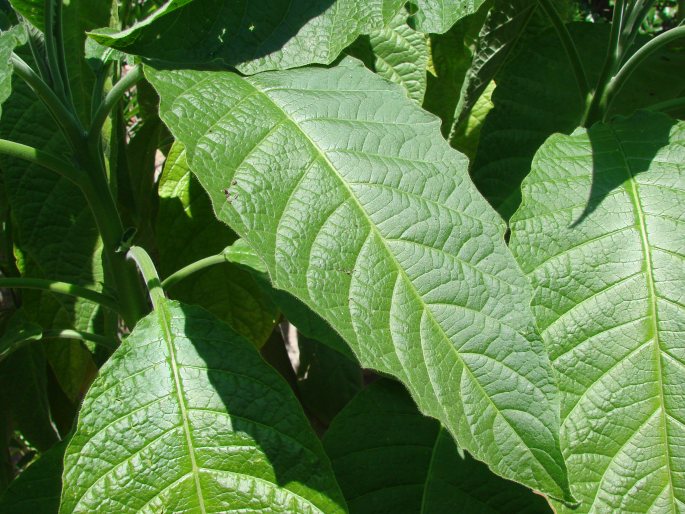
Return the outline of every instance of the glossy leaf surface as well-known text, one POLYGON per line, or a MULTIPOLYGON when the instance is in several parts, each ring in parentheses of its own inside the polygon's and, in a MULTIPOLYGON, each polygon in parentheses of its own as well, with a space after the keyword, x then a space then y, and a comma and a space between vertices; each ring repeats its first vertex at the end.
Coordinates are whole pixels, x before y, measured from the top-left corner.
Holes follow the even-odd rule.
POLYGON ((559 378, 562 395, 562 442, 575 494, 582 503, 579 512, 681 512, 685 503, 685 356, 682 345, 685 330, 684 205, 685 177, 685 125, 658 114, 639 113, 633 117, 575 132, 572 136, 553 135, 537 153, 530 176, 523 183, 523 205, 512 220, 512 248, 535 287, 534 310, 559 378))
POLYGON ((394 375, 406 384, 422 411, 441 420, 463 446, 500 473, 557 497, 568 497, 564 466, 558 447, 558 409, 556 386, 529 308, 531 290, 504 243, 504 224, 469 182, 466 158, 449 147, 439 133, 439 121, 406 97, 403 92, 349 59, 336 68, 267 73, 248 78, 227 72, 166 71, 147 68, 146 74, 161 96, 160 115, 175 136, 186 145, 188 163, 211 197, 217 216, 247 240, 265 262, 273 284, 294 294, 330 323, 347 340, 363 366, 394 375), (222 190, 229 188, 230 202, 222 190))
POLYGON ((80 413, 78 426, 66 452, 61 513, 84 512, 204 512, 249 511, 321 513, 344 513, 344 504, 326 456, 292 393, 276 372, 265 363, 249 342, 203 309, 163 300, 159 309, 143 319, 106 364, 87 395, 80 413))

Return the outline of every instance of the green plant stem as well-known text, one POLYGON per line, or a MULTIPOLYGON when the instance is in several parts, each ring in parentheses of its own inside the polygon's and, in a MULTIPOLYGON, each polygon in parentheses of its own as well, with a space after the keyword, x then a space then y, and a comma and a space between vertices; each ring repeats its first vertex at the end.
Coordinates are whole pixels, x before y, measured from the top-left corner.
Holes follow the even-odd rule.
POLYGON ((685 26, 674 28, 657 36, 642 47, 625 63, 614 77, 610 81, 603 96, 603 102, 606 106, 604 113, 604 118, 609 111, 614 101, 632 75, 642 63, 656 52, 668 44, 681 38, 685 37, 685 26))
POLYGON ((69 143, 75 151, 79 149, 79 143, 83 140, 84 132, 79 122, 72 112, 68 110, 47 84, 16 54, 12 54, 11 59, 14 70, 20 78, 26 82, 45 105, 53 118, 65 135, 69 143))
POLYGON ((564 23, 553 4, 551 0, 538 0, 554 27, 559 37, 573 69, 581 99, 585 103, 590 92, 590 87, 586 72, 579 53, 564 23))
POLYGON ((55 172, 71 181, 80 187, 86 177, 82 171, 77 169, 66 161, 49 153, 39 149, 8 140, 0 139, 0 154, 22 159, 41 166, 55 172))
POLYGON ((149 255, 143 248, 136 246, 131 246, 127 256, 135 262, 147 286, 152 303, 155 310, 159 310, 166 298, 166 296, 158 275, 157 271, 149 255))
POLYGON ((166 289, 172 286, 197 272, 210 267, 228 262, 225 255, 222 253, 199 260, 192 263, 173 273, 161 282, 162 287, 166 289))
POLYGON ((5 288, 19 288, 44 290, 88 300, 118 312, 120 307, 115 299, 109 296, 89 288, 69 283, 44 279, 19 277, 21 278, 8 278, 2 277, 0 280, 0 287, 5 288))
POLYGON ((88 135, 88 139, 89 145, 97 144, 102 129, 110 113, 115 106, 121 99, 127 90, 136 84, 144 77, 141 65, 136 65, 125 75, 118 81, 105 97, 94 116, 88 135))
POLYGON ((609 45, 604 63, 595 89, 585 114, 583 118, 582 125, 588 127, 601 119, 605 110, 605 105, 602 103, 606 89, 611 78, 620 64, 622 56, 621 37, 623 25, 624 7, 625 7, 624 0, 616 0, 613 13, 611 28, 609 45))
POLYGON ((110 267, 111 275, 115 283, 121 306, 121 314, 128 327, 132 328, 147 310, 145 306, 139 280, 134 268, 127 262, 124 254, 117 252, 124 235, 124 229, 113 197, 103 171, 99 170, 97 164, 91 161, 90 165, 95 168, 89 175, 92 180, 86 180, 82 186, 82 190, 92 212, 102 238, 105 257, 110 267))
POLYGON ((66 329, 62 330, 47 330, 43 331, 43 339, 71 339, 91 342, 104 347, 112 351, 116 350, 119 342, 115 339, 100 335, 87 332, 70 329, 66 329))
POLYGON ((62 0, 44 0, 44 21, 46 52, 54 90, 59 98, 60 97, 65 105, 69 105, 73 109, 73 99, 72 101, 66 70, 66 66, 63 43, 62 26, 62 0))

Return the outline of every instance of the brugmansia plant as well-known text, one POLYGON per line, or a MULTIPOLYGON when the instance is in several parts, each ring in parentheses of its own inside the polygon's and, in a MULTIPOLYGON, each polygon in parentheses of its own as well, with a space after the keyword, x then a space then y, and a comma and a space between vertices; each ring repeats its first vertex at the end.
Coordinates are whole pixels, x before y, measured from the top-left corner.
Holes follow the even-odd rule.
POLYGON ((310 513, 685 513, 685 121, 685 31, 682 2, 535 0, 272 0, 257 2, 218 0, 1 0, 0 5, 0 288, 0 434, 0 513, 249 512, 310 513))

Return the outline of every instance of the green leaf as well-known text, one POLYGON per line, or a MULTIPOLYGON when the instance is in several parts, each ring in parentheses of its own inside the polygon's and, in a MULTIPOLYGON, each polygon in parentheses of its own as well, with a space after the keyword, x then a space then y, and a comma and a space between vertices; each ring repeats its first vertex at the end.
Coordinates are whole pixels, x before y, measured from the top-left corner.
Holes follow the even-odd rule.
POLYGON ((19 431, 31 445, 41 451, 46 451, 60 440, 59 433, 53 421, 48 396, 47 380, 46 376, 47 368, 47 363, 43 349, 40 344, 20 348, 0 363, 0 404, 8 414, 15 429, 19 431))
POLYGON ((8 488, 0 497, 0 511, 15 514, 57 514, 59 507, 64 454, 67 446, 67 441, 58 444, 45 453, 34 462, 13 481, 8 488))
POLYGON ((382 77, 403 87, 410 98, 421 104, 426 90, 426 69, 428 61, 428 40, 426 35, 411 28, 407 23, 407 12, 403 9, 395 16, 385 28, 371 32, 368 36, 363 36, 348 50, 348 54, 363 60, 367 66, 382 77))
MULTIPOLYGON (((585 106, 576 88, 569 86, 575 79, 567 57, 556 33, 551 29, 527 41, 497 77, 497 87, 491 97, 495 106, 488 116, 482 129, 477 156, 472 166, 472 176, 480 191, 505 219, 509 219, 520 203, 520 184, 531 168, 531 162, 535 153, 548 137, 557 132, 569 134, 581 124, 585 106)), ((685 74, 673 73, 673 69, 685 67, 685 52, 675 48, 668 48, 646 62, 641 72, 634 75, 617 98, 610 115, 631 113, 640 108, 681 95, 685 88, 685 74)), ((567 26, 582 58, 590 83, 596 83, 602 67, 609 38, 609 24, 578 23, 567 26)), ((646 41, 644 37, 638 39, 638 46, 646 41)))
POLYGON ((32 341, 36 341, 42 339, 42 328, 28 319, 23 311, 19 310, 12 315, 2 327, 2 334, 0 337, 0 363, 15 351, 27 343, 32 341))
POLYGON ((449 147, 439 132, 439 120, 422 110, 397 87, 368 71, 357 61, 348 58, 338 67, 267 73, 248 78, 228 72, 145 70, 161 97, 160 115, 177 139, 186 145, 188 163, 211 197, 216 215, 247 240, 265 262, 274 286, 292 293, 325 319, 347 340, 362 365, 396 376, 406 384, 423 412, 442 421, 463 446, 498 472, 555 496, 568 498, 564 466, 558 446, 558 406, 554 379, 529 306, 532 291, 503 241, 505 225, 477 192, 468 177, 466 158, 449 147), (222 189, 228 188, 232 199, 228 201, 222 189))
MULTIPOLYGON (((0 163, 7 197, 11 210, 15 251, 19 269, 24 276, 60 280, 101 290, 104 279, 101 260, 101 245, 96 226, 84 197, 76 185, 46 169, 18 159, 4 157, 0 163)), ((68 145, 46 109, 29 88, 15 77, 13 91, 0 121, 0 137, 36 147, 69 159, 66 149, 68 145)), ((90 332, 100 332, 103 325, 103 311, 95 304, 89 301, 46 292, 22 291, 22 309, 30 320, 46 329, 75 329, 90 332)), ((58 340, 44 343, 44 347, 61 386, 73 402, 79 397, 83 384, 96 370, 88 350, 78 341, 58 340)))
POLYGON ((244 73, 251 74, 267 70, 290 68, 315 63, 329 64, 360 35, 384 27, 399 11, 403 3, 399 0, 340 0, 296 1, 276 0, 256 3, 245 0, 238 2, 227 2, 223 0, 170 1, 149 17, 130 28, 118 33, 100 31, 89 34, 100 43, 136 55, 184 64, 221 64, 234 67, 244 73))
MULTIPOLYGON (((160 273, 167 275, 193 262, 210 255, 220 253, 227 244, 236 238, 235 233, 215 218, 207 194, 187 168, 184 146, 180 143, 175 143, 168 156, 159 184, 160 203, 156 226, 157 244, 160 256, 158 266, 160 273)), ((173 297, 186 303, 201 305, 230 325, 239 333, 250 340, 258 347, 264 344, 272 331, 279 312, 267 295, 261 291, 256 281, 249 272, 229 263, 225 263, 201 271, 171 288, 169 292, 173 297)))
POLYGON ((480 31, 471 66, 466 74, 457 108, 458 118, 455 125, 463 124, 478 100, 507 59, 526 28, 528 23, 538 7, 538 0, 494 0, 480 31))
POLYGON ((416 0, 412 3, 418 10, 411 19, 417 31, 418 30, 427 33, 433 33, 440 34, 445 32, 451 28, 456 22, 463 18, 476 12, 486 0, 416 0))
POLYGON ((679 512, 685 503, 685 476, 682 463, 685 458, 685 412, 684 408, 685 358, 682 341, 685 324, 684 217, 682 206, 685 199, 685 122, 677 123, 663 115, 641 112, 630 118, 575 131, 571 136, 553 135, 537 153, 530 176, 523 182, 523 204, 512 221, 512 249, 535 286, 534 311, 558 375, 562 395, 562 441, 574 493, 582 503, 580 512, 679 512))
POLYGON ((13 67, 10 61, 11 55, 16 47, 25 44, 26 40, 26 33, 23 26, 15 26, 5 31, 0 31, 0 116, 2 115, 2 111, 1 107, 3 102, 10 96, 12 88, 12 79, 13 67))
POLYGON ((66 452, 61 513, 103 511, 120 513, 176 511, 203 512, 249 511, 342 513, 344 504, 327 459, 291 391, 274 370, 264 363, 250 343, 203 309, 163 300, 160 309, 143 319, 103 368, 84 401, 75 433, 66 452))
POLYGON ((485 6, 478 12, 461 20, 444 34, 430 34, 430 53, 432 69, 428 75, 427 86, 423 107, 441 118, 442 122, 441 130, 444 137, 448 138, 454 127, 459 97, 459 93, 472 60, 472 43, 488 11, 485 6))
POLYGON ((349 506, 350 514, 376 514, 380 513, 407 514, 443 514, 449 512, 476 514, 536 514, 549 513, 550 509, 544 499, 521 486, 492 474, 484 465, 467 456, 461 456, 451 437, 436 421, 421 415, 402 386, 384 379, 371 385, 357 396, 335 419, 324 437, 324 445, 349 506))

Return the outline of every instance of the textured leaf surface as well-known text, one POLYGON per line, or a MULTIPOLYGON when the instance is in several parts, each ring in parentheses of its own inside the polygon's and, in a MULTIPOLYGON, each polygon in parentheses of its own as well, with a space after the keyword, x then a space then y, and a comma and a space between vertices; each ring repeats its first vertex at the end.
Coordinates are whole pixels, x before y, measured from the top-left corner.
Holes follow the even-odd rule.
POLYGON ((685 211, 685 123, 676 123, 663 115, 640 113, 631 118, 575 132, 572 136, 554 135, 537 153, 531 174, 523 184, 523 205, 512 220, 512 248, 537 290, 533 307, 560 381, 562 393, 562 441, 575 494, 582 503, 580 512, 682 512, 685 507, 685 355, 682 347, 685 328, 685 246, 685 211))
MULTIPOLYGON (((207 194, 187 167, 183 145, 175 142, 168 156, 159 184, 160 202, 155 230, 159 255, 158 270, 164 276, 202 258, 221 252, 227 244, 236 238, 235 233, 215 218, 207 194)), ((258 347, 264 343, 273 329, 278 312, 274 304, 260 288, 251 274, 235 265, 225 263, 205 269, 169 289, 172 297, 186 303, 201 305, 230 325, 239 333, 250 340, 258 347)))
POLYGON ((12 76, 13 68, 10 62, 10 58, 15 48, 20 45, 25 43, 26 38, 25 29, 21 26, 15 26, 6 31, 0 31, 0 117, 2 114, 1 104, 10 96, 12 87, 12 76))
POLYGON ((531 295, 529 285, 503 242, 504 224, 469 182, 466 158, 452 149, 439 134, 439 120, 422 110, 396 87, 375 75, 350 58, 335 68, 266 73, 248 79, 228 72, 158 71, 147 67, 148 77, 161 95, 161 118, 186 146, 189 165, 210 195, 217 215, 243 236, 264 260, 274 285, 293 293, 329 322, 348 342, 363 365, 397 376, 407 385, 422 411, 441 420, 464 447, 501 473, 558 497, 566 495, 565 473, 557 442, 558 404, 551 369, 528 306, 531 295), (224 187, 233 194, 230 203, 223 194, 224 187))
POLYGON ((428 33, 443 33, 450 29, 457 21, 471 14, 475 13, 486 0, 417 0, 413 3, 419 11, 412 18, 417 30, 428 33))
POLYGON ((15 514, 54 514, 58 513, 61 490, 61 480, 63 468, 63 460, 67 442, 61 442, 46 452, 17 477, 0 497, 0 512, 15 514))
POLYGON ((160 309, 143 319, 103 368, 86 397, 80 413, 78 426, 66 453, 61 513, 82 512, 221 512, 234 511, 298 513, 344 513, 342 499, 325 454, 292 393, 275 371, 263 362, 251 344, 202 308, 164 301, 160 309))
MULTIPOLYGON (((520 183, 531 169, 531 162, 535 153, 548 137, 557 132, 569 134, 580 125, 585 106, 581 100, 568 59, 556 33, 550 29, 536 37, 528 39, 499 75, 493 97, 494 108, 488 116, 482 130, 477 157, 472 166, 472 176, 479 189, 507 220, 520 204, 520 183)), ((685 66, 685 51, 671 47, 664 50, 644 63, 640 72, 633 75, 616 100, 612 114, 629 114, 639 108, 682 95, 685 90, 685 74, 671 71, 685 66)), ((582 58, 590 83, 596 83, 602 66, 609 38, 609 24, 580 23, 567 26, 582 58)), ((639 38, 638 43, 644 43, 645 38, 639 38)))
POLYGON ((426 69, 428 61, 428 39, 426 35, 411 28, 407 22, 408 13, 403 9, 390 22, 385 28, 371 32, 368 36, 359 38, 347 53, 362 60, 371 69, 384 78, 400 85, 405 89, 409 97, 421 104, 426 90, 426 69))
POLYGON ((223 0, 185 0, 181 2, 173 1, 138 24, 118 34, 96 33, 90 35, 101 43, 130 53, 173 62, 199 64, 220 63, 237 68, 242 72, 250 74, 266 70, 283 69, 315 63, 330 63, 360 35, 385 26, 399 11, 403 3, 399 0, 280 0, 227 2, 223 0))
POLYGON ((467 456, 462 457, 449 434, 434 420, 422 416, 402 386, 388 380, 380 380, 363 391, 336 417, 324 438, 324 445, 344 494, 351 514, 444 514, 450 512, 476 514, 536 514, 549 513, 550 509, 546 501, 525 488, 494 475, 482 464, 467 456))

